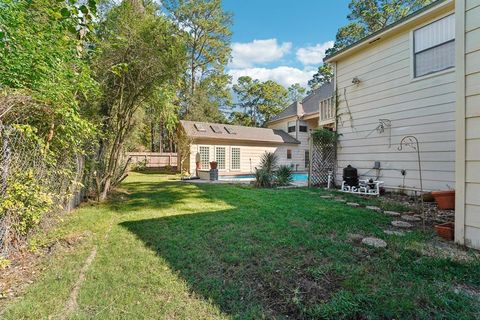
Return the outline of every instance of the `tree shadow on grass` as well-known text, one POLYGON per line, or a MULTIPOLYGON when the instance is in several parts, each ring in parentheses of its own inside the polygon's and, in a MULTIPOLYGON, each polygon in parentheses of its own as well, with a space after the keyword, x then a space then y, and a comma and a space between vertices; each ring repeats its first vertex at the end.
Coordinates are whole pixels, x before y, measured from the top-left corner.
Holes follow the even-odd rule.
POLYGON ((476 285, 475 272, 480 265, 456 263, 443 259, 425 257, 407 248, 406 243, 426 240, 416 234, 399 239, 389 238, 389 248, 378 250, 370 249, 350 239, 352 233, 381 236, 390 219, 367 210, 348 208, 340 204, 312 200, 308 192, 300 190, 262 190, 231 186, 208 185, 194 186, 171 181, 158 183, 134 183, 126 187, 132 192, 122 213, 149 208, 171 208, 180 204, 194 203, 198 205, 193 215, 182 212, 159 218, 122 222, 121 226, 137 236, 149 248, 165 259, 194 292, 217 304, 224 313, 240 318, 347 318, 362 318, 368 311, 372 317, 422 318, 420 311, 427 315, 442 309, 464 310, 467 316, 473 305, 461 296, 449 296, 448 287, 439 295, 438 283, 451 283, 452 279, 476 285))
POLYGON ((295 318, 303 317, 304 307, 314 305, 327 300, 339 287, 339 277, 333 270, 324 269, 324 274, 317 277, 314 271, 325 264, 328 258, 317 254, 306 242, 304 236, 279 229, 271 224, 271 219, 251 218, 240 210, 234 210, 175 216, 165 218, 123 222, 121 225, 136 235, 149 247, 170 263, 173 269, 178 271, 180 276, 187 281, 193 290, 218 304, 223 312, 243 318, 276 317, 289 316, 295 318))

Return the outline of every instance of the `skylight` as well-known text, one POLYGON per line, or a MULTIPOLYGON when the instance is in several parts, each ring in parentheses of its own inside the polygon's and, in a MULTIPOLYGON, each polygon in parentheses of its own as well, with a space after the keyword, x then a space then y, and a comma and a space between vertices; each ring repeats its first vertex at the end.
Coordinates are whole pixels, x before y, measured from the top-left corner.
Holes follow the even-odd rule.
POLYGON ((222 131, 221 128, 219 126, 213 125, 212 124, 211 129, 212 129, 214 133, 220 133, 221 135, 222 131))
POLYGON ((197 130, 197 131, 202 132, 206 132, 206 130, 204 126, 201 124, 198 123, 194 124, 194 125, 197 130))
POLYGON ((224 127, 226 132, 230 134, 234 134, 232 135, 236 134, 236 131, 231 127, 224 127))

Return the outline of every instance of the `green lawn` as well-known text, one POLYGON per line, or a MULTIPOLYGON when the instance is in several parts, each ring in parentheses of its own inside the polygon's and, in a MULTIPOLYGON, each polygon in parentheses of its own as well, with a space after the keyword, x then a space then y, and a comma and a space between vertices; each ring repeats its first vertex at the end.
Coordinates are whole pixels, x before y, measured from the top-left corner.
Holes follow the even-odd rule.
POLYGON ((128 193, 100 206, 85 206, 71 214, 61 226, 41 241, 70 236, 78 236, 84 239, 75 246, 60 250, 46 261, 44 273, 28 289, 24 296, 7 304, 3 319, 86 318, 111 319, 272 319, 324 319, 474 319, 480 317, 479 296, 470 292, 480 289, 480 260, 468 251, 462 261, 426 254, 433 237, 432 233, 412 232, 403 237, 384 235, 383 230, 387 228, 392 218, 368 210, 353 208, 319 197, 324 191, 306 188, 274 190, 263 190, 242 186, 218 185, 194 185, 173 181, 174 177, 154 174, 133 174, 122 186, 128 193), (65 314, 65 305, 85 261, 94 246, 98 248, 96 257, 87 272, 85 281, 79 289, 78 308, 70 315, 65 314), (386 250, 364 247, 352 234, 380 237, 388 242, 386 250))

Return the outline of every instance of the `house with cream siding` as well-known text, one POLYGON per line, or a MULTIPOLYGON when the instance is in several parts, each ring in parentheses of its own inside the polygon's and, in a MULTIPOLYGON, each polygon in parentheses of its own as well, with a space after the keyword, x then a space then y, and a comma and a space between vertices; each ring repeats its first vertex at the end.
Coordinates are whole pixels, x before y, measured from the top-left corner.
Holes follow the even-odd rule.
POLYGON ((178 136, 181 141, 188 141, 188 147, 185 155, 179 154, 179 159, 187 159, 180 162, 180 170, 191 175, 197 175, 209 169, 209 162, 218 161, 219 175, 237 175, 252 174, 259 165, 262 155, 266 152, 272 152, 276 154, 280 165, 290 166, 295 172, 307 172, 310 164, 309 149, 309 138, 312 131, 320 126, 333 128, 335 121, 333 98, 333 84, 325 84, 314 91, 301 101, 293 103, 267 123, 267 128, 261 128, 189 121, 181 121, 178 136))
POLYGON ((267 124, 268 128, 285 131, 301 143, 299 146, 292 150, 292 162, 296 170, 307 171, 309 167, 310 155, 310 137, 313 130, 322 127, 334 128, 335 120, 333 96, 333 84, 327 83, 315 90, 301 101, 293 103, 280 113, 272 118, 267 124))
POLYGON ((456 61, 457 65, 456 72, 457 91, 456 100, 457 139, 456 168, 457 173, 456 180, 455 241, 480 250, 480 0, 456 0, 456 61))
POLYGON ((456 145, 455 124, 456 120, 455 105, 456 100, 455 49, 455 4, 453 0, 438 0, 407 17, 324 59, 334 67, 334 89, 337 95, 336 126, 339 137, 337 152, 337 182, 342 182, 342 169, 348 165, 356 167, 361 178, 371 178, 384 181, 386 189, 415 190, 420 188, 420 177, 416 151, 408 146, 399 151, 399 144, 404 136, 414 135, 419 141, 424 190, 446 190, 455 188, 455 149, 456 145))
POLYGON ((252 174, 259 165, 262 155, 266 152, 276 153, 280 165, 287 165, 296 168, 292 155, 301 143, 287 132, 282 130, 201 122, 185 121, 181 120, 178 133, 180 144, 187 144, 188 148, 179 148, 180 170, 192 176, 206 176, 206 172, 210 169, 210 162, 214 161, 218 163, 219 175, 237 175, 252 174))

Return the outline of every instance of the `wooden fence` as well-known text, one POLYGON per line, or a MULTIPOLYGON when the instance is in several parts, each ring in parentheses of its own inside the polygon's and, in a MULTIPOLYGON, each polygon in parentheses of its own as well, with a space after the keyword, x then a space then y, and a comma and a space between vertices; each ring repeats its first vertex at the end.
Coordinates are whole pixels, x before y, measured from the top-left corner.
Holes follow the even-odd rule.
POLYGON ((171 168, 177 167, 177 153, 165 153, 143 152, 131 152, 127 154, 127 158, 131 159, 131 165, 140 164, 144 164, 148 168, 158 168, 173 167, 171 168))

